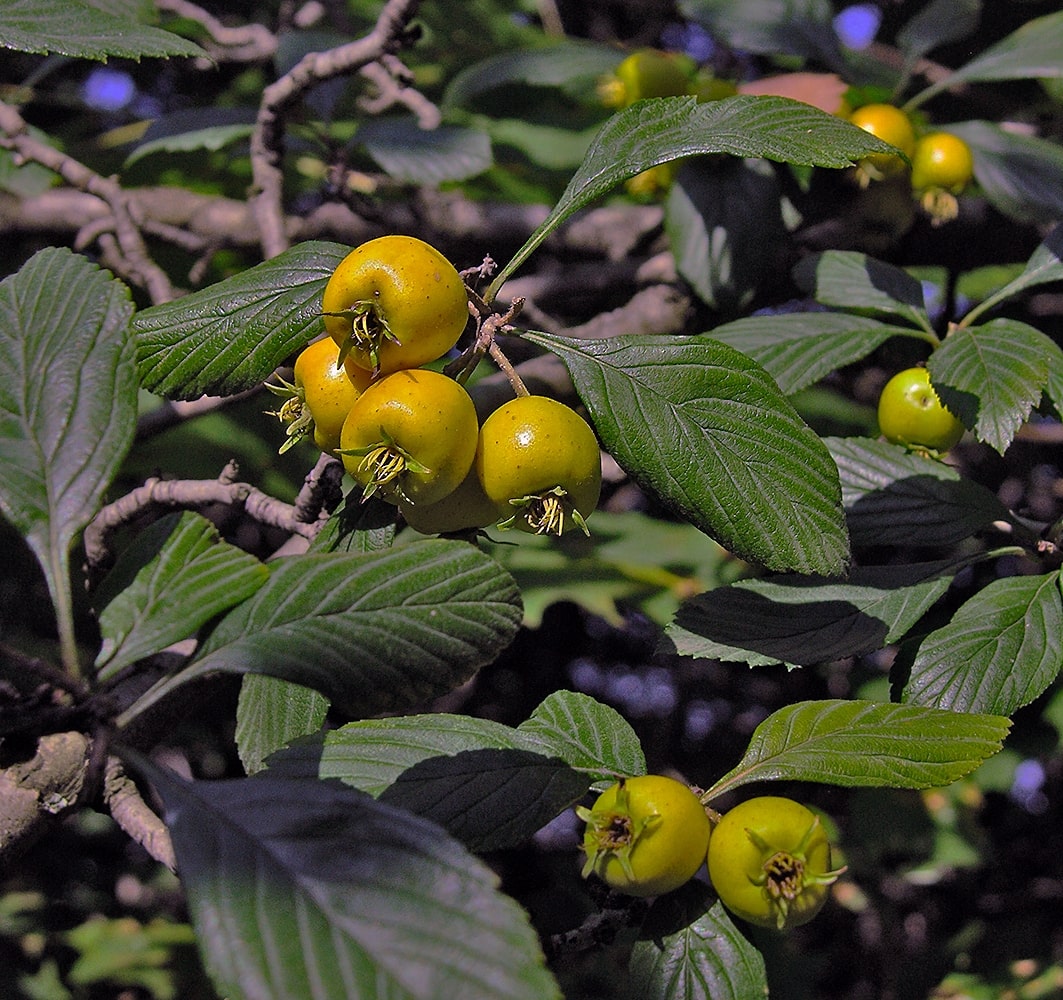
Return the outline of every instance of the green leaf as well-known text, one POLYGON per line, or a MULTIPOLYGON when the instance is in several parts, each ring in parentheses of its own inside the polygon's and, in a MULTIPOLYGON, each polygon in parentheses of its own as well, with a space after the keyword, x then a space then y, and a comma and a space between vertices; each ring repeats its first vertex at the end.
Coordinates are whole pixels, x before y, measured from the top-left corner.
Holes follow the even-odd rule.
POLYGON ((507 146, 520 151, 530 162, 550 170, 572 171, 582 163, 591 142, 598 129, 598 124, 578 130, 543 124, 518 118, 491 118, 485 115, 471 116, 471 124, 487 134, 495 146, 507 146))
POLYGON ((1003 454, 1021 425, 1041 398, 1047 382, 1050 362, 1059 349, 1045 334, 1028 324, 1008 319, 994 319, 984 325, 953 330, 930 358, 928 364, 932 383, 941 400, 979 439, 1003 454))
POLYGON ((226 782, 187 782, 152 767, 148 774, 162 796, 183 885, 203 957, 219 994, 269 1000, 333 1000, 337 997, 488 1000, 547 1000, 561 995, 544 963, 537 937, 521 907, 498 891, 498 877, 433 824, 337 784, 265 776, 226 782))
POLYGON ((609 452, 634 477, 664 503, 743 558, 755 560, 772 569, 829 574, 839 572, 847 562, 848 548, 835 465, 818 438, 803 422, 761 366, 732 348, 706 337, 646 336, 582 341, 528 331, 522 335, 561 356, 609 452))
POLYGON ((613 709, 584 694, 568 691, 558 691, 548 696, 518 728, 517 733, 532 736, 569 765, 589 772, 598 780, 614 780, 618 777, 646 774, 646 763, 640 740, 635 732, 623 717, 613 709))
POLYGON ((713 328, 705 335, 727 344, 752 358, 765 368, 785 394, 790 395, 813 384, 839 368, 864 358, 892 336, 913 336, 912 328, 887 325, 877 320, 840 313, 814 311, 776 315, 756 315, 742 318, 713 328))
POLYGON ((740 582, 699 595, 686 602, 666 632, 675 653, 695 657, 739 661, 754 666, 782 663, 792 668, 873 652, 903 637, 948 588, 954 575, 971 562, 965 559, 899 565, 855 567, 845 581, 786 576, 740 582))
POLYGON ((1006 300, 1021 294, 1034 287, 1063 280, 1063 225, 1057 225, 1046 238, 1033 252, 1021 274, 989 296, 965 317, 965 325, 971 325, 973 319, 1006 300))
POLYGON ((15 274, 0 282, 0 466, 0 511, 26 539, 41 564, 58 615, 68 669, 73 669, 69 552, 75 537, 95 514, 132 441, 136 423, 137 385, 129 323, 132 310, 128 289, 103 270, 65 249, 52 248, 39 251, 15 274))
POLYGON ((311 543, 310 552, 341 552, 349 554, 360 554, 383 551, 390 548, 395 540, 397 515, 395 506, 375 497, 365 501, 360 500, 359 493, 352 490, 330 517, 311 543))
POLYGON ((140 533, 121 556, 99 590, 99 619, 103 641, 96 662, 98 680, 104 681, 113 677, 124 667, 193 635, 203 624, 252 595, 267 579, 270 571, 259 560, 220 540, 217 529, 203 517, 190 511, 164 517, 140 533))
POLYGON ((222 108, 212 107, 178 111, 155 119, 125 161, 127 167, 146 157, 156 154, 194 153, 203 150, 213 152, 249 138, 253 130, 256 116, 255 110, 250 108, 222 108))
POLYGON ((796 283, 824 305, 868 315, 886 316, 906 322, 923 331, 932 331, 921 283, 902 269, 854 251, 828 251, 806 258, 793 270, 796 283))
POLYGON ((996 520, 1008 520, 1010 513, 993 492, 963 476, 950 466, 883 441, 858 438, 825 438, 824 442, 837 464, 841 482, 842 498, 854 547, 883 545, 932 546, 955 544, 983 529, 996 520))
POLYGON ((896 40, 910 65, 940 46, 961 40, 974 33, 978 27, 981 13, 981 0, 932 0, 926 4, 898 31, 896 40))
POLYGON ((359 721, 295 743, 273 755, 267 762, 270 774, 306 779, 335 778, 439 823, 474 850, 483 851, 518 846, 528 840, 534 832, 584 795, 593 781, 612 781, 619 775, 645 774, 645 762, 637 735, 619 714, 585 695, 555 691, 516 729, 487 720, 440 713, 389 719, 359 721))
POLYGON ((732 0, 682 0, 680 8, 684 14, 704 24, 716 39, 725 40, 729 48, 770 55, 788 54, 810 58, 840 69, 845 63, 832 22, 833 14, 831 4, 825 0, 732 0))
POLYGON ((486 134, 478 130, 447 125, 431 129, 420 128, 412 117, 372 119, 361 126, 356 137, 376 163, 394 179, 408 184, 433 185, 470 179, 490 168, 493 161, 490 142, 486 134))
POLYGON ((513 728, 490 720, 445 713, 432 713, 392 718, 359 720, 297 741, 271 755, 266 764, 270 774, 293 778, 338 779, 375 797, 380 796, 406 771, 427 760, 483 750, 518 750, 546 755, 546 749, 540 741, 513 728))
MULTIPOLYGON (((1021 79, 1053 78, 1063 76, 1063 11, 1030 20, 1006 37, 930 88, 935 93, 963 82, 1021 79)), ((920 102, 925 102, 927 91, 919 95, 920 102)))
POLYGON ((855 700, 802 701, 775 711, 756 728, 742 761, 705 793, 707 801, 750 782, 778 780, 807 781, 854 787, 927 788, 946 785, 971 772, 977 765, 1000 749, 1011 722, 999 716, 968 714, 933 708, 855 700))
POLYGON ((905 702, 966 712, 992 712, 1008 716, 1040 695, 1055 679, 1063 666, 1063 600, 1060 593, 1058 572, 1035 576, 1015 576, 993 581, 962 605, 947 625, 927 636, 920 644, 902 693, 905 702))
POLYGON ((482 95, 505 85, 524 84, 540 87, 565 87, 574 91, 592 92, 598 77, 614 68, 625 55, 613 47, 566 39, 542 48, 504 52, 491 56, 462 70, 447 85, 441 104, 444 111, 471 106, 482 95))
POLYGON ((723 100, 701 104, 688 97, 664 98, 641 101, 611 117, 601 128, 579 170, 573 176, 550 215, 491 283, 490 298, 503 283, 562 222, 630 177, 659 164, 694 154, 721 153, 804 165, 843 168, 872 152, 894 152, 893 147, 840 119, 807 105, 787 98, 741 95, 723 100))
POLYGON ((0 47, 41 54, 52 53, 73 57, 106 61, 111 56, 136 59, 147 57, 191 56, 209 58, 208 54, 198 45, 175 34, 102 11, 95 5, 77 0, 7 0, 0 8, 0 47))
POLYGON ((780 208, 780 191, 774 172, 764 161, 732 158, 721 160, 699 158, 683 164, 665 202, 665 227, 679 272, 703 302, 716 310, 733 314, 748 306, 762 282, 775 275, 787 238, 780 208))
POLYGON ((402 773, 379 800, 429 818, 476 853, 524 846, 536 832, 587 794, 589 778, 558 760, 531 751, 483 749, 465 752, 454 756, 430 758, 402 773))
POLYGON ((1058 143, 1005 130, 995 123, 983 121, 970 121, 949 124, 942 129, 963 139, 972 150, 975 180, 989 202, 1001 212, 1021 222, 1041 225, 1047 220, 1063 218, 1063 150, 1058 143))
POLYGON ((590 785, 593 776, 575 771, 539 738, 491 721, 440 713, 399 718, 356 722, 293 744, 273 755, 268 762, 269 773, 294 779, 334 778, 440 824, 472 850, 482 851, 518 847, 546 823, 581 798, 590 785))
POLYGON ((652 907, 640 931, 640 938, 633 947, 628 965, 630 995, 646 1000, 748 1000, 769 995, 764 959, 757 949, 734 924, 724 907, 718 900, 709 908, 713 896, 707 887, 693 881, 678 892, 660 898, 652 907))
POLYGON ((143 387, 172 399, 194 399, 204 394, 227 395, 254 388, 290 356, 323 331, 320 299, 330 274, 351 248, 336 243, 308 242, 296 246, 274 258, 188 296, 137 312, 133 322, 143 387))
POLYGON ((329 700, 318 691, 280 678, 264 674, 246 673, 242 678, 236 713, 235 743, 246 774, 254 774, 261 770, 268 756, 297 738, 316 733, 325 722, 329 706, 329 700))
POLYGON ((189 666, 149 690, 129 712, 140 712, 180 684, 211 672, 262 673, 279 677, 319 690, 340 710, 356 718, 400 710, 453 690, 503 650, 514 637, 521 618, 519 595, 512 579, 493 561, 463 541, 427 540, 379 553, 365 555, 323 554, 297 556, 277 564, 266 584, 218 623, 189 666))

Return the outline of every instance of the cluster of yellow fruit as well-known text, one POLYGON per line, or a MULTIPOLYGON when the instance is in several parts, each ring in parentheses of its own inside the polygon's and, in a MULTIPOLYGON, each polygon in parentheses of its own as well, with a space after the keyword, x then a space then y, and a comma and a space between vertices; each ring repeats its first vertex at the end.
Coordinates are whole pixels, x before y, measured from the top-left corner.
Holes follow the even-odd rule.
POLYGON ((488 415, 481 427, 473 400, 461 382, 425 366, 453 349, 469 321, 468 293, 458 271, 437 249, 411 236, 384 236, 357 247, 340 262, 326 286, 321 304, 327 336, 307 346, 296 359, 292 383, 273 388, 287 397, 277 414, 288 427, 284 450, 308 435, 322 451, 340 458, 349 474, 361 485, 363 499, 376 496, 397 506, 410 526, 425 533, 468 531, 494 525, 557 535, 574 525, 586 530, 585 520, 597 505, 601 483, 600 449, 591 426, 569 406, 545 396, 519 395, 488 415))
POLYGON ((908 172, 913 193, 936 225, 954 219, 958 211, 956 196, 962 193, 973 177, 974 161, 971 149, 962 138, 946 131, 930 131, 918 136, 910 118, 904 111, 890 104, 874 103, 862 106, 850 114, 849 121, 901 150, 909 160, 908 164, 898 156, 885 154, 872 156, 862 161, 858 169, 862 184, 908 172))
POLYGON ((721 901, 737 917, 756 925, 784 931, 808 922, 821 910, 834 883, 844 870, 831 868, 831 846, 819 817, 802 804, 781 796, 760 796, 745 801, 712 820, 693 789, 674 779, 657 774, 623 779, 602 792, 591 808, 579 807, 576 812, 586 825, 583 841, 585 855, 584 878, 594 873, 614 890, 638 897, 656 896, 674 890, 689 881, 707 863, 708 876, 721 901))

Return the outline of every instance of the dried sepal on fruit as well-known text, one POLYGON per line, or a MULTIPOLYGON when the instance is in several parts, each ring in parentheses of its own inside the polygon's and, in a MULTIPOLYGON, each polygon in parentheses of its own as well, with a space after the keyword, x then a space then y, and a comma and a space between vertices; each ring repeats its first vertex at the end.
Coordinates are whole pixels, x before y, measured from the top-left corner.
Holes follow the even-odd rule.
POLYGON ((805 806, 791 799, 778 796, 759 796, 745 801, 727 811, 713 827, 707 853, 709 879, 723 904, 735 915, 753 924, 782 931, 807 923, 819 913, 826 901, 832 885, 845 869, 832 869, 830 843, 819 817, 805 806))
POLYGON ((583 841, 586 860, 582 870, 583 878, 595 874, 613 889, 637 897, 656 896, 676 889, 694 876, 705 860, 711 829, 708 817, 699 799, 689 786, 667 776, 648 775, 621 779, 601 793, 591 808, 577 807, 577 814, 586 825, 583 841))

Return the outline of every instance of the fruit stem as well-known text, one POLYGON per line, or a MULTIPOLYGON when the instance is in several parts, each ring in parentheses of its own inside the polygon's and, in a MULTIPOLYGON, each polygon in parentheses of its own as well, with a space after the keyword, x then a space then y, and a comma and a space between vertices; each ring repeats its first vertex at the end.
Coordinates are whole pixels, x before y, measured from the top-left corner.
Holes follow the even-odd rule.
POLYGON ((506 376, 515 393, 519 397, 532 395, 527 388, 511 363, 496 342, 492 339, 488 347, 491 357, 506 376))

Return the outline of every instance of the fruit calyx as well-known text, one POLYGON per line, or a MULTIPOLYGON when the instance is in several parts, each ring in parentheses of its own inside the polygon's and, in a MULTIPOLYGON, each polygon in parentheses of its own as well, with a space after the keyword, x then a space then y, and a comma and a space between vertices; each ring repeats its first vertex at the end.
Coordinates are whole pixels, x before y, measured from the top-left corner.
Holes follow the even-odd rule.
POLYGON ((533 529, 535 534, 551 534, 559 536, 563 533, 566 517, 570 517, 588 537, 590 532, 584 518, 572 503, 568 493, 563 487, 558 486, 542 493, 512 499, 508 502, 516 509, 512 515, 498 522, 497 526, 501 531, 510 528, 521 518, 533 529))

